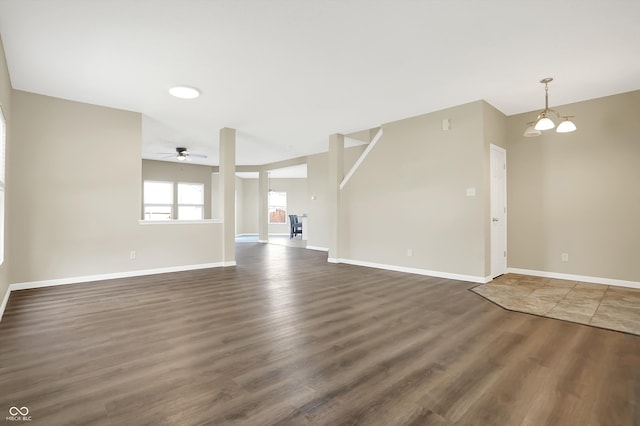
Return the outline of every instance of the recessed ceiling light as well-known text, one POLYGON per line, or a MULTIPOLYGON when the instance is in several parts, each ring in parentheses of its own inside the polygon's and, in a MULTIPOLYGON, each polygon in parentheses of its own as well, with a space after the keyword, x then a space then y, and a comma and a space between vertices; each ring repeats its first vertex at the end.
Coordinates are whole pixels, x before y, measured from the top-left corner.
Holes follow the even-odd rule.
POLYGON ((176 86, 169 89, 169 93, 174 96, 183 99, 194 99, 200 96, 200 91, 197 89, 192 87, 186 86, 176 86))

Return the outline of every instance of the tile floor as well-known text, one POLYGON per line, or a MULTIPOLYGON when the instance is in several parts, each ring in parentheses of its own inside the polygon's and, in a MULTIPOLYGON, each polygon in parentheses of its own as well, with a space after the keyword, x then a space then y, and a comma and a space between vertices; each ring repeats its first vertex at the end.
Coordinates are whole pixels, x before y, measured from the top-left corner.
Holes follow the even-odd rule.
POLYGON ((474 287, 472 291, 509 310, 528 313, 640 335, 640 289, 612 286, 513 274, 506 274, 487 284, 474 287))

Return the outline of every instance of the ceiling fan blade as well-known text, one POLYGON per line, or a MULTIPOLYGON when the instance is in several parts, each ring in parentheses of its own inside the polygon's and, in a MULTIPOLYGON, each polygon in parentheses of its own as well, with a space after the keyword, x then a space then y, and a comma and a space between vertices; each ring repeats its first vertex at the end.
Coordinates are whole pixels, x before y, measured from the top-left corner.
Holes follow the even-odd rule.
POLYGON ((189 153, 189 156, 200 158, 207 158, 207 155, 199 154, 189 153))

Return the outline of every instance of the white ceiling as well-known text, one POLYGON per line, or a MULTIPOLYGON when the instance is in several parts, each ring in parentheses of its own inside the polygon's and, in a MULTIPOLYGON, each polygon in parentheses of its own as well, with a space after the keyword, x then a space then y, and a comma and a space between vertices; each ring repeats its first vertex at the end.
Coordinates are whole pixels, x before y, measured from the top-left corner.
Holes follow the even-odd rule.
POLYGON ((218 132, 223 127, 237 128, 237 162, 241 165, 263 164, 325 151, 329 134, 351 132, 376 127, 383 123, 485 98, 507 115, 543 108, 544 92, 540 79, 551 75, 550 98, 551 106, 640 89, 640 0, 565 0, 561 1, 465 0, 214 0, 55 0, 0 0, 0 33, 4 43, 12 84, 16 89, 143 113, 143 158, 158 159, 158 152, 173 152, 178 145, 208 156, 201 164, 218 165, 218 132), (203 95, 195 100, 179 100, 166 92, 173 85, 189 85, 199 88, 203 95))

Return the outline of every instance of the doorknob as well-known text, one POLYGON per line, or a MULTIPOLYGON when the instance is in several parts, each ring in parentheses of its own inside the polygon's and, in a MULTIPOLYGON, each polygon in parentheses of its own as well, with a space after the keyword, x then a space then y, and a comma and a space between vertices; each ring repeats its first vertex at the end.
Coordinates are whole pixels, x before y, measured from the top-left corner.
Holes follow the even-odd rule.
POLYGON ((499 219, 494 217, 493 219, 492 217, 492 222, 498 222, 499 220, 499 219))

